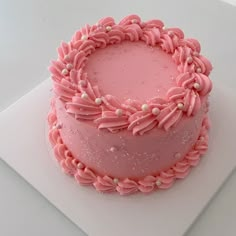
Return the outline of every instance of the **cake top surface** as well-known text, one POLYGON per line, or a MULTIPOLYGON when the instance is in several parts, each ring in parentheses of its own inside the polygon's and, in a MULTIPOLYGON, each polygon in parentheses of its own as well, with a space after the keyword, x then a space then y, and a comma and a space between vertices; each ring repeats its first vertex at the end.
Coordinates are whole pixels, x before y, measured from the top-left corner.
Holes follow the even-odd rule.
POLYGON ((138 100, 144 103, 147 100, 153 97, 165 97, 169 88, 175 86, 174 78, 178 75, 177 67, 170 55, 164 52, 161 48, 150 46, 141 41, 136 42, 124 41, 123 43, 111 45, 103 49, 99 49, 88 58, 84 71, 88 73, 88 77, 92 85, 96 85, 100 88, 101 94, 111 94, 116 97, 122 102, 128 99, 133 99, 138 100))
POLYGON ((212 66, 208 59, 200 54, 200 44, 196 39, 184 39, 184 34, 179 28, 165 28, 163 22, 159 20, 142 21, 138 15, 129 15, 117 24, 112 17, 103 18, 95 25, 88 25, 76 32, 69 43, 63 42, 58 49, 58 61, 52 61, 50 68, 54 85, 55 94, 64 102, 67 112, 80 121, 89 121, 97 125, 98 129, 103 129, 113 132, 118 132, 124 129, 128 129, 135 135, 141 135, 156 127, 168 130, 179 122, 183 116, 188 117, 193 116, 200 110, 202 99, 208 95, 212 88, 212 84, 209 76, 212 66))

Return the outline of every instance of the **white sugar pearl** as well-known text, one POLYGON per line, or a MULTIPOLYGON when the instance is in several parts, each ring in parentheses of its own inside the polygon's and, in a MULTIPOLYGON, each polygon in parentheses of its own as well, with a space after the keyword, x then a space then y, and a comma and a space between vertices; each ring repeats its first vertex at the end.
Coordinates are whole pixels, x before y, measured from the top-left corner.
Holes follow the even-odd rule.
POLYGON ((88 36, 86 35, 82 35, 81 38, 81 40, 87 40, 88 38, 88 36))
POLYGON ((74 66, 70 63, 66 65, 66 68, 69 70, 71 70, 73 67, 74 66))
POLYGON ((178 159, 182 156, 181 155, 178 151, 177 154, 176 152, 174 156, 177 160, 178 159))
POLYGON ((160 113, 160 109, 158 108, 153 108, 152 111, 153 116, 154 115, 158 115, 160 113))
POLYGON ((113 181, 116 185, 119 181, 117 178, 114 178, 113 181))
POLYGON ((161 185, 161 182, 158 178, 156 181, 156 185, 159 186, 161 185))
POLYGON ((202 72, 201 68, 198 67, 196 71, 198 72, 196 73, 201 73, 202 72))
POLYGON ((111 31, 112 27, 110 26, 106 26, 106 31, 111 31))
POLYGON ((174 33, 172 31, 168 31, 168 35, 171 36, 173 36, 174 33))
POLYGON ((88 97, 89 96, 85 93, 84 92, 81 96, 82 99, 87 99, 88 97))
POLYGON ((56 129, 56 125, 53 125, 52 128, 54 131, 56 129))
POLYGON ((187 63, 190 64, 193 62, 193 58, 191 57, 187 57, 187 63))
POLYGON ((56 128, 59 129, 63 128, 62 127, 62 124, 58 123, 57 125, 56 123, 56 128))
POLYGON ((69 61, 70 60, 70 56, 69 55, 65 55, 64 58, 64 60, 69 61))
POLYGON ((102 101, 102 99, 101 98, 97 98, 96 97, 95 102, 97 105, 101 105, 102 101))
POLYGON ((144 111, 147 111, 149 107, 148 106, 147 104, 143 104, 141 108, 143 112, 144 111))
POLYGON ((117 116, 122 116, 123 112, 121 109, 116 109, 115 113, 116 113, 117 116))
POLYGON ((80 86, 85 87, 86 85, 86 81, 84 80, 80 80, 79 83, 80 86))
POLYGON ((84 167, 85 166, 81 163, 78 163, 77 166, 78 169, 83 169, 84 167))
POLYGON ((184 104, 182 103, 178 103, 177 108, 178 106, 178 109, 182 110, 184 106, 184 104))
POLYGON ((200 90, 200 84, 199 83, 195 83, 194 82, 193 87, 198 90, 199 88, 200 90))
POLYGON ((60 72, 64 75, 67 75, 68 74, 68 70, 66 69, 64 69, 60 72))
POLYGON ((132 19, 131 22, 132 23, 134 24, 138 22, 137 21, 136 19, 132 19))
POLYGON ((113 146, 113 147, 110 148, 110 151, 113 152, 117 151, 117 148, 113 146))
POLYGON ((165 30, 166 30, 166 26, 163 26, 162 29, 165 30))

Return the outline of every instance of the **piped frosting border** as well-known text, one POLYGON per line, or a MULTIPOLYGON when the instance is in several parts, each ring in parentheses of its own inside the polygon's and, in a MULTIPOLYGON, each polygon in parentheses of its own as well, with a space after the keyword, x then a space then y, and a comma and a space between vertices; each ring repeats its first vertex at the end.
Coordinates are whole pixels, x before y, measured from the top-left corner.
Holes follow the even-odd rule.
POLYGON ((144 23, 138 15, 131 15, 124 18, 120 23, 116 24, 113 18, 107 17, 99 20, 97 24, 91 26, 87 25, 83 28, 76 32, 69 43, 62 42, 61 46, 58 49, 58 59, 52 62, 49 68, 54 85, 54 90, 57 96, 65 102, 66 111, 77 119, 81 120, 91 121, 95 123, 99 129, 105 129, 111 132, 115 133, 125 129, 129 130, 135 135, 142 135, 156 127, 168 130, 179 122, 183 116, 193 116, 197 113, 201 106, 202 99, 209 94, 212 88, 212 83, 208 76, 212 69, 212 65, 205 57, 200 54, 200 45, 198 41, 194 39, 184 39, 184 34, 179 28, 165 28, 163 22, 159 20, 151 20, 144 23), (127 99, 123 104, 113 95, 100 93, 98 86, 92 86, 87 75, 83 70, 89 55, 94 52, 98 48, 103 48, 112 44, 120 43, 125 40, 136 41, 144 41, 147 45, 154 46, 158 46, 167 53, 171 54, 179 73, 175 79, 176 83, 175 87, 170 88, 164 98, 156 97, 150 99, 143 104, 137 100, 127 99))
POLYGON ((54 151, 54 155, 60 166, 63 172, 75 178, 78 183, 82 185, 92 185, 97 191, 106 193, 117 192, 122 195, 128 195, 139 191, 143 193, 148 193, 160 189, 167 189, 171 187, 176 180, 185 178, 188 175, 192 168, 198 164, 202 155, 208 150, 208 136, 209 124, 207 116, 203 120, 199 136, 195 144, 185 157, 167 170, 163 171, 156 175, 149 175, 139 180, 133 180, 128 178, 120 179, 109 176, 101 176, 99 175, 74 157, 63 142, 60 133, 60 126, 57 122, 56 110, 52 101, 51 110, 48 116, 49 132, 49 139, 54 151))

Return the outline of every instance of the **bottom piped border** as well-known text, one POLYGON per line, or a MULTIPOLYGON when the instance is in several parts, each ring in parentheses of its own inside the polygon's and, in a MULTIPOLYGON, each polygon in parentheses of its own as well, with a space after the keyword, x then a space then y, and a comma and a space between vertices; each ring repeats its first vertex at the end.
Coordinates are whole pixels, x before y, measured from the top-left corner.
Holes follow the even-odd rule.
POLYGON ((183 159, 167 170, 163 171, 156 175, 149 175, 137 181, 127 178, 123 179, 113 178, 109 176, 100 176, 87 167, 77 159, 73 157, 71 153, 63 142, 59 130, 61 127, 57 123, 57 118, 54 106, 52 104, 52 108, 48 116, 49 132, 49 139, 54 151, 54 154, 63 172, 75 178, 78 183, 82 185, 93 185, 97 191, 106 193, 117 192, 122 195, 128 195, 139 191, 143 193, 148 193, 158 189, 169 189, 177 179, 182 179, 186 177, 194 166, 198 164, 202 155, 208 150, 208 139, 209 121, 207 115, 203 120, 200 134, 194 146, 183 159))

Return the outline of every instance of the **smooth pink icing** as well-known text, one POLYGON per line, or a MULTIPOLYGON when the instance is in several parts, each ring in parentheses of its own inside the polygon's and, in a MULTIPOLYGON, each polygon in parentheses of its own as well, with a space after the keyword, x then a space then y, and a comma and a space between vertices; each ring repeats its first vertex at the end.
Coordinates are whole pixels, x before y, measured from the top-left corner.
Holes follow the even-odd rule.
POLYGON ((174 78, 178 75, 177 67, 170 55, 164 52, 158 47, 151 47, 142 42, 132 42, 126 41, 120 44, 112 45, 103 49, 99 49, 88 58, 84 71, 88 73, 88 77, 92 85, 98 85, 102 94, 111 94, 122 101, 129 99, 136 99, 143 102, 148 99, 156 96, 165 97, 166 93, 170 87, 175 86, 174 78))

